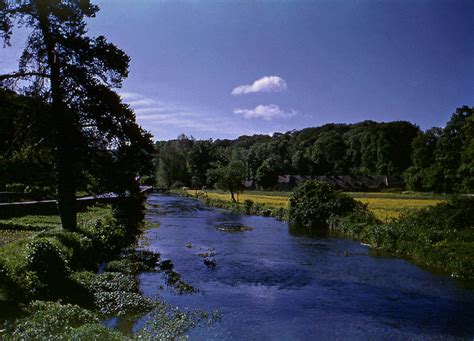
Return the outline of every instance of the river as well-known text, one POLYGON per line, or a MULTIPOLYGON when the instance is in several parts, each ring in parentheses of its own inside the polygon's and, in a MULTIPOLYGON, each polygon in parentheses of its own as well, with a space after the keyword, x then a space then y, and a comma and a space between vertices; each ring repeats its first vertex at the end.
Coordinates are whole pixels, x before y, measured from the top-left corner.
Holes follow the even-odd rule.
MULTIPOLYGON (((160 296, 174 306, 193 309, 220 310, 223 319, 210 327, 196 328, 189 333, 191 339, 280 340, 342 339, 449 339, 474 337, 474 291, 451 278, 422 269, 402 259, 376 256, 371 255, 369 248, 358 242, 339 238, 323 237, 317 238, 289 233, 287 223, 266 217, 238 215, 225 210, 210 208, 193 199, 169 195, 153 194, 148 197, 147 220, 161 225, 157 228, 148 229, 141 240, 141 246, 160 253, 162 258, 173 260, 175 270, 189 283, 200 290, 194 294, 179 294, 165 286, 162 273, 144 273, 139 276, 141 292, 150 297, 160 296), (240 232, 226 232, 217 228, 224 223, 238 223, 250 228, 240 232)), ((146 317, 136 323, 136 330, 143 324, 146 317)))

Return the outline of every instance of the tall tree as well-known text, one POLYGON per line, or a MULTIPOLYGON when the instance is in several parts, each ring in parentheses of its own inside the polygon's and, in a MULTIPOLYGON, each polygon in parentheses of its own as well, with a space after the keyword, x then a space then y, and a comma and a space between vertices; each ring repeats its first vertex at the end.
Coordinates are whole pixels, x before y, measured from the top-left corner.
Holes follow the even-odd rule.
POLYGON ((236 204, 235 194, 242 189, 242 182, 245 178, 245 167, 242 162, 237 160, 232 160, 227 165, 219 167, 210 171, 211 175, 215 176, 217 179, 216 186, 220 189, 229 191, 231 195, 232 202, 236 204))
POLYGON ((40 97, 49 104, 51 115, 51 128, 53 135, 54 154, 58 204, 62 224, 65 229, 72 230, 76 229, 76 218, 75 195, 79 171, 87 160, 81 159, 80 155, 86 155, 91 146, 103 150, 123 150, 138 139, 145 141, 151 138, 136 125, 134 113, 120 101, 120 97, 111 89, 120 87, 123 80, 128 74, 129 56, 101 36, 94 38, 86 36, 86 19, 94 17, 99 8, 87 0, 20 0, 14 1, 0 0, 0 25, 1 35, 8 46, 14 23, 30 31, 26 46, 20 58, 18 71, 0 76, 0 82, 3 87, 15 88, 19 92, 40 97))

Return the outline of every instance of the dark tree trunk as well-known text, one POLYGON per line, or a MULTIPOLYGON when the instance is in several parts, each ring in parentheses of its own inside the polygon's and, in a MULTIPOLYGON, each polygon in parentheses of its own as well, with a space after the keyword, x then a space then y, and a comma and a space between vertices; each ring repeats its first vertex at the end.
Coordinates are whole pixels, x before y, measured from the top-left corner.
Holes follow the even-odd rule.
POLYGON ((235 203, 237 202, 234 195, 234 191, 232 190, 230 190, 232 202, 235 203))
POLYGON ((74 159, 74 153, 72 148, 72 144, 70 140, 72 135, 67 136, 62 132, 71 132, 69 128, 70 122, 65 121, 58 125, 58 130, 56 136, 57 141, 56 164, 57 194, 58 204, 58 208, 63 228, 69 230, 75 230, 77 226, 76 205, 76 200, 75 193, 76 189, 75 182, 74 159))
POLYGON ((37 0, 40 28, 42 32, 47 50, 48 62, 50 69, 51 104, 56 150, 55 156, 56 170, 58 207, 63 228, 67 230, 75 230, 77 225, 75 189, 73 139, 74 133, 73 124, 73 120, 64 102, 60 84, 61 80, 61 71, 60 62, 55 50, 55 42, 51 32, 51 27, 48 16, 49 12, 49 8, 48 0, 37 0))

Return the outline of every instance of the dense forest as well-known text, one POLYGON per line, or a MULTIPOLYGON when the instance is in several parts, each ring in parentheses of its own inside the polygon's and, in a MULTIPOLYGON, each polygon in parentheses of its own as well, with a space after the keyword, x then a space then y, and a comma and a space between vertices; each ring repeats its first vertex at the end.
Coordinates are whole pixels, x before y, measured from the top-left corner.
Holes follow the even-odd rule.
POLYGON ((199 140, 183 135, 174 140, 156 142, 155 149, 156 179, 146 179, 166 188, 183 186, 198 187, 219 187, 219 180, 230 171, 241 180, 251 180, 260 188, 270 189, 276 184, 278 176, 287 174, 316 176, 325 175, 396 175, 403 176, 409 189, 420 191, 439 192, 473 192, 474 185, 474 108, 464 106, 457 109, 443 129, 437 127, 422 131, 416 125, 405 121, 398 121, 383 123, 368 121, 352 124, 327 124, 322 126, 268 135, 241 136, 234 140, 199 140))

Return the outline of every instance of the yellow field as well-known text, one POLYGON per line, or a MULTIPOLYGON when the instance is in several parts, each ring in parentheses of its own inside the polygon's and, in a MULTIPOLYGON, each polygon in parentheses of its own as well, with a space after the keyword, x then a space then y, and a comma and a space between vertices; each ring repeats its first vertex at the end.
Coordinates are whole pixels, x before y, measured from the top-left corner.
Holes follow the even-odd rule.
MULTIPOLYGON (((364 204, 368 204, 368 208, 373 212, 378 219, 385 220, 398 217, 404 211, 420 209, 429 206, 435 205, 443 201, 442 199, 427 197, 415 197, 411 195, 384 193, 346 193, 364 204)), ((259 204, 274 208, 287 208, 289 194, 276 192, 271 193, 267 192, 261 193, 255 191, 251 192, 244 192, 235 197, 241 203, 248 199, 253 201, 259 204)), ((230 194, 221 192, 211 191, 207 191, 206 194, 210 199, 214 199, 231 202, 230 194)), ((187 190, 188 194, 195 195, 197 191, 191 190, 187 190)))
POLYGON ((365 204, 368 204, 368 208, 373 212, 378 219, 384 220, 398 217, 402 212, 410 210, 420 209, 428 206, 432 206, 438 204, 444 200, 432 199, 417 199, 409 198, 405 199, 401 198, 397 198, 393 199, 389 198, 361 198, 353 197, 357 200, 365 204))

